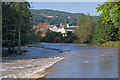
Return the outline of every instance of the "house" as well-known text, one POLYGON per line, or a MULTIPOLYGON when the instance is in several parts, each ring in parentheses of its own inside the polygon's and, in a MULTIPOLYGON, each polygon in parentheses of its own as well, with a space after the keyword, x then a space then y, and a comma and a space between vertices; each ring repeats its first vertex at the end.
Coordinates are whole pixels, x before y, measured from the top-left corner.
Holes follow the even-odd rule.
POLYGON ((55 16, 45 16, 48 18, 53 18, 55 16))
POLYGON ((45 23, 39 23, 41 24, 37 24, 37 26, 33 26, 33 30, 34 29, 36 33, 40 31, 42 32, 41 36, 44 37, 45 36, 47 31, 48 31, 49 28, 54 27, 54 25, 49 25, 45 23))
POLYGON ((68 19, 72 17, 68 16, 68 19))
POLYGON ((36 32, 41 31, 45 28, 42 26, 49 25, 45 23, 40 23, 39 25, 38 23, 36 27, 34 24, 33 28, 35 31, 36 32))
POLYGON ((69 24, 66 25, 68 26, 62 25, 62 24, 61 22, 59 27, 58 27, 54 25, 49 25, 45 23, 39 23, 41 24, 37 24, 37 26, 33 26, 33 28, 35 31, 36 32, 42 31, 40 32, 42 32, 41 36, 44 37, 45 36, 47 31, 49 30, 55 32, 59 32, 64 35, 63 36, 63 37, 67 36, 67 32, 69 31, 74 32, 74 28, 78 28, 78 26, 69 26, 69 24))
POLYGON ((49 28, 51 31, 58 32, 58 30, 57 26, 54 26, 49 28))
POLYGON ((64 27, 65 31, 69 31, 74 32, 74 29, 79 27, 77 26, 69 26, 69 25, 68 23, 66 27, 64 27))
POLYGON ((48 28, 52 31, 57 32, 61 32, 62 35, 63 33, 63 37, 67 36, 67 32, 69 31, 74 32, 74 28, 78 28, 78 26, 69 26, 69 24, 66 25, 68 26, 62 25, 62 24, 61 22, 59 28, 55 26, 53 27, 48 28))

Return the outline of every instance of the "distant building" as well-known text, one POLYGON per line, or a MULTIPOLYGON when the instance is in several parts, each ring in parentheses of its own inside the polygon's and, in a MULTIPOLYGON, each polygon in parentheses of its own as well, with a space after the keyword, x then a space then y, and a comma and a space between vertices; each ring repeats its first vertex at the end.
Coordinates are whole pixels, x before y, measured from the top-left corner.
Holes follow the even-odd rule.
POLYGON ((40 23, 42 24, 36 24, 38 25, 33 27, 33 28, 35 31, 36 32, 42 31, 40 32, 42 32, 41 36, 44 37, 45 36, 47 31, 49 30, 55 32, 59 32, 64 35, 63 36, 63 37, 67 36, 67 32, 69 31, 74 32, 74 28, 78 28, 78 26, 69 26, 69 24, 66 25, 68 26, 62 25, 62 24, 61 22, 59 27, 58 27, 54 25, 49 25, 45 23, 40 23))
POLYGON ((49 31, 47 30, 55 25, 49 25, 45 23, 39 23, 41 24, 37 24, 37 26, 34 26, 33 29, 34 29, 36 33, 40 31, 42 32, 41 36, 44 37, 45 36, 47 31, 49 31))
POLYGON ((57 26, 53 26, 48 29, 55 32, 58 32, 58 30, 57 26))
POLYGON ((62 25, 62 24, 61 22, 59 28, 55 26, 53 27, 48 28, 52 31, 57 32, 61 32, 62 35, 63 33, 63 37, 67 36, 67 32, 69 31, 74 32, 74 28, 78 28, 78 26, 69 26, 69 24, 66 25, 68 26, 62 25))
POLYGON ((68 19, 72 17, 68 16, 68 19))
POLYGON ((47 16, 45 17, 51 18, 55 17, 53 16, 47 16))

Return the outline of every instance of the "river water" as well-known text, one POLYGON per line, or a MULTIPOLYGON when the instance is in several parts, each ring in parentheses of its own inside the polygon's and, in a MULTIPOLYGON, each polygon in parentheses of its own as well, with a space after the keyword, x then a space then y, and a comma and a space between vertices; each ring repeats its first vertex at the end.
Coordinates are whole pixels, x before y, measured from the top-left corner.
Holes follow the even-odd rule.
POLYGON ((65 54, 65 59, 61 61, 57 64, 52 67, 55 67, 56 69, 57 70, 48 74, 47 78, 117 78, 118 76, 118 49, 113 47, 103 46, 86 45, 69 44, 53 44, 49 45, 49 46, 58 48, 64 50, 68 50, 67 54, 65 54))
MULTIPOLYGON (((30 47, 32 48, 25 47, 21 47, 29 52, 25 53, 26 55, 14 57, 10 59, 12 60, 6 58, 4 59, 3 57, 3 62, 8 62, 14 60, 14 59, 18 61, 22 59, 25 59, 29 61, 31 59, 37 59, 49 57, 60 56, 62 55, 65 56, 64 60, 61 61, 52 67, 57 69, 53 72, 50 72, 47 76, 46 78, 117 78, 118 76, 118 49, 114 47, 103 46, 85 45, 72 44, 66 43, 38 43, 34 44, 30 44, 33 46, 44 46, 44 48, 30 47)), ((39 66, 38 64, 37 66, 39 66)))

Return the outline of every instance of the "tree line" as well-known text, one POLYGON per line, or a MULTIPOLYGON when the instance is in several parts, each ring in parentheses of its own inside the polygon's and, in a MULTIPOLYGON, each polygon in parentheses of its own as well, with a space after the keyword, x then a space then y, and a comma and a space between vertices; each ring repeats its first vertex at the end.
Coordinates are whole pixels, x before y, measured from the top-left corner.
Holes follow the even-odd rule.
MULTIPOLYGON (((76 26, 77 24, 78 17, 79 18, 83 15, 85 14, 82 13, 72 13, 60 11, 53 10, 43 9, 38 10, 32 9, 30 9, 31 13, 33 17, 33 24, 36 24, 34 25, 41 23, 47 23, 53 25, 59 26, 60 23, 63 23, 65 26, 68 22, 70 24, 68 25, 72 25, 76 26), (45 16, 54 16, 50 18, 49 18, 45 16)), ((95 20, 93 21, 97 21, 98 17, 99 16, 93 16, 91 17, 95 20)))
POLYGON ((78 38, 78 42, 81 43, 86 43, 101 44, 105 44, 114 46, 118 47, 118 45, 120 46, 119 42, 120 38, 120 2, 106 2, 101 5, 98 5, 97 9, 96 7, 98 13, 99 12, 101 11, 101 13, 99 16, 99 20, 98 18, 97 25, 94 21, 91 17, 92 16, 87 15, 83 15, 78 22, 78 24, 79 28, 77 30, 76 28, 75 34, 78 38))
POLYGON ((33 40, 35 36, 37 40, 38 36, 38 34, 35 34, 33 30, 32 29, 32 16, 29 10, 30 6, 31 5, 27 2, 2 2, 2 45, 3 49, 4 47, 8 48, 8 52, 11 53, 16 53, 20 54, 21 50, 20 51, 21 46, 25 45, 26 44, 31 42, 31 39, 33 43, 34 40, 33 40), (15 47, 18 47, 18 49, 16 52, 15 47))

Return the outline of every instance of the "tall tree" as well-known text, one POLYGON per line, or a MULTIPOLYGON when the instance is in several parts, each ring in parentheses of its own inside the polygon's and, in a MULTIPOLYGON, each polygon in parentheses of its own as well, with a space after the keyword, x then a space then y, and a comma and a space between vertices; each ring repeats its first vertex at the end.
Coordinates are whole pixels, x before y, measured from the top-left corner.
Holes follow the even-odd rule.
POLYGON ((117 31, 118 33, 118 28, 115 28, 114 23, 110 21, 106 24, 102 24, 102 18, 100 17, 98 21, 98 23, 95 30, 95 34, 94 38, 95 42, 100 43, 104 43, 108 41, 117 41, 118 40, 118 36, 117 31))
MULTIPOLYGON (((26 21, 25 21, 26 20, 25 18, 29 18, 30 16, 29 15, 30 15, 29 9, 28 8, 31 6, 29 4, 28 2, 21 2, 19 3, 17 2, 17 3, 9 3, 10 4, 10 7, 15 7, 15 9, 19 16, 18 17, 19 17, 19 25, 18 25, 19 27, 18 27, 18 52, 20 54, 20 46, 21 46, 21 33, 22 31, 25 31, 21 29, 22 28, 21 26, 27 27, 25 25, 22 25, 22 24, 27 24, 25 23, 26 21), (25 21, 24 23, 23 21, 25 21), (28 17, 27 17, 28 16, 28 17)), ((28 26, 28 25, 27 26, 28 26)), ((24 28, 23 29, 24 29, 24 28)), ((25 30, 26 30, 26 29, 25 30)))
MULTIPOLYGON (((100 6, 96 8, 97 10, 97 12, 101 12, 100 16, 102 17, 102 24, 107 24, 110 20, 115 23, 115 27, 119 28, 118 35, 119 33, 119 38, 120 40, 120 1, 118 0, 119 2, 109 2, 110 1, 108 0, 109 1, 104 3, 105 4, 99 5, 97 6, 100 6)), ((113 1, 115 0, 111 0, 113 1)))
POLYGON ((80 21, 79 19, 77 23, 79 27, 77 27, 79 28, 75 30, 75 33, 79 39, 79 42, 84 43, 88 43, 92 42, 92 39, 94 35, 95 22, 93 21, 92 17, 88 16, 89 15, 85 16, 87 15, 82 15, 82 18, 81 16, 80 21))
POLYGON ((19 44, 18 53, 20 53, 20 46, 21 44, 25 44, 27 41, 27 37, 29 33, 31 28, 32 28, 31 23, 32 20, 31 15, 29 11, 29 7, 30 7, 29 3, 25 2, 10 2, 6 3, 3 3, 3 12, 2 10, 3 16, 3 32, 4 30, 3 37, 3 46, 8 47, 10 51, 12 46, 13 48, 19 44))

